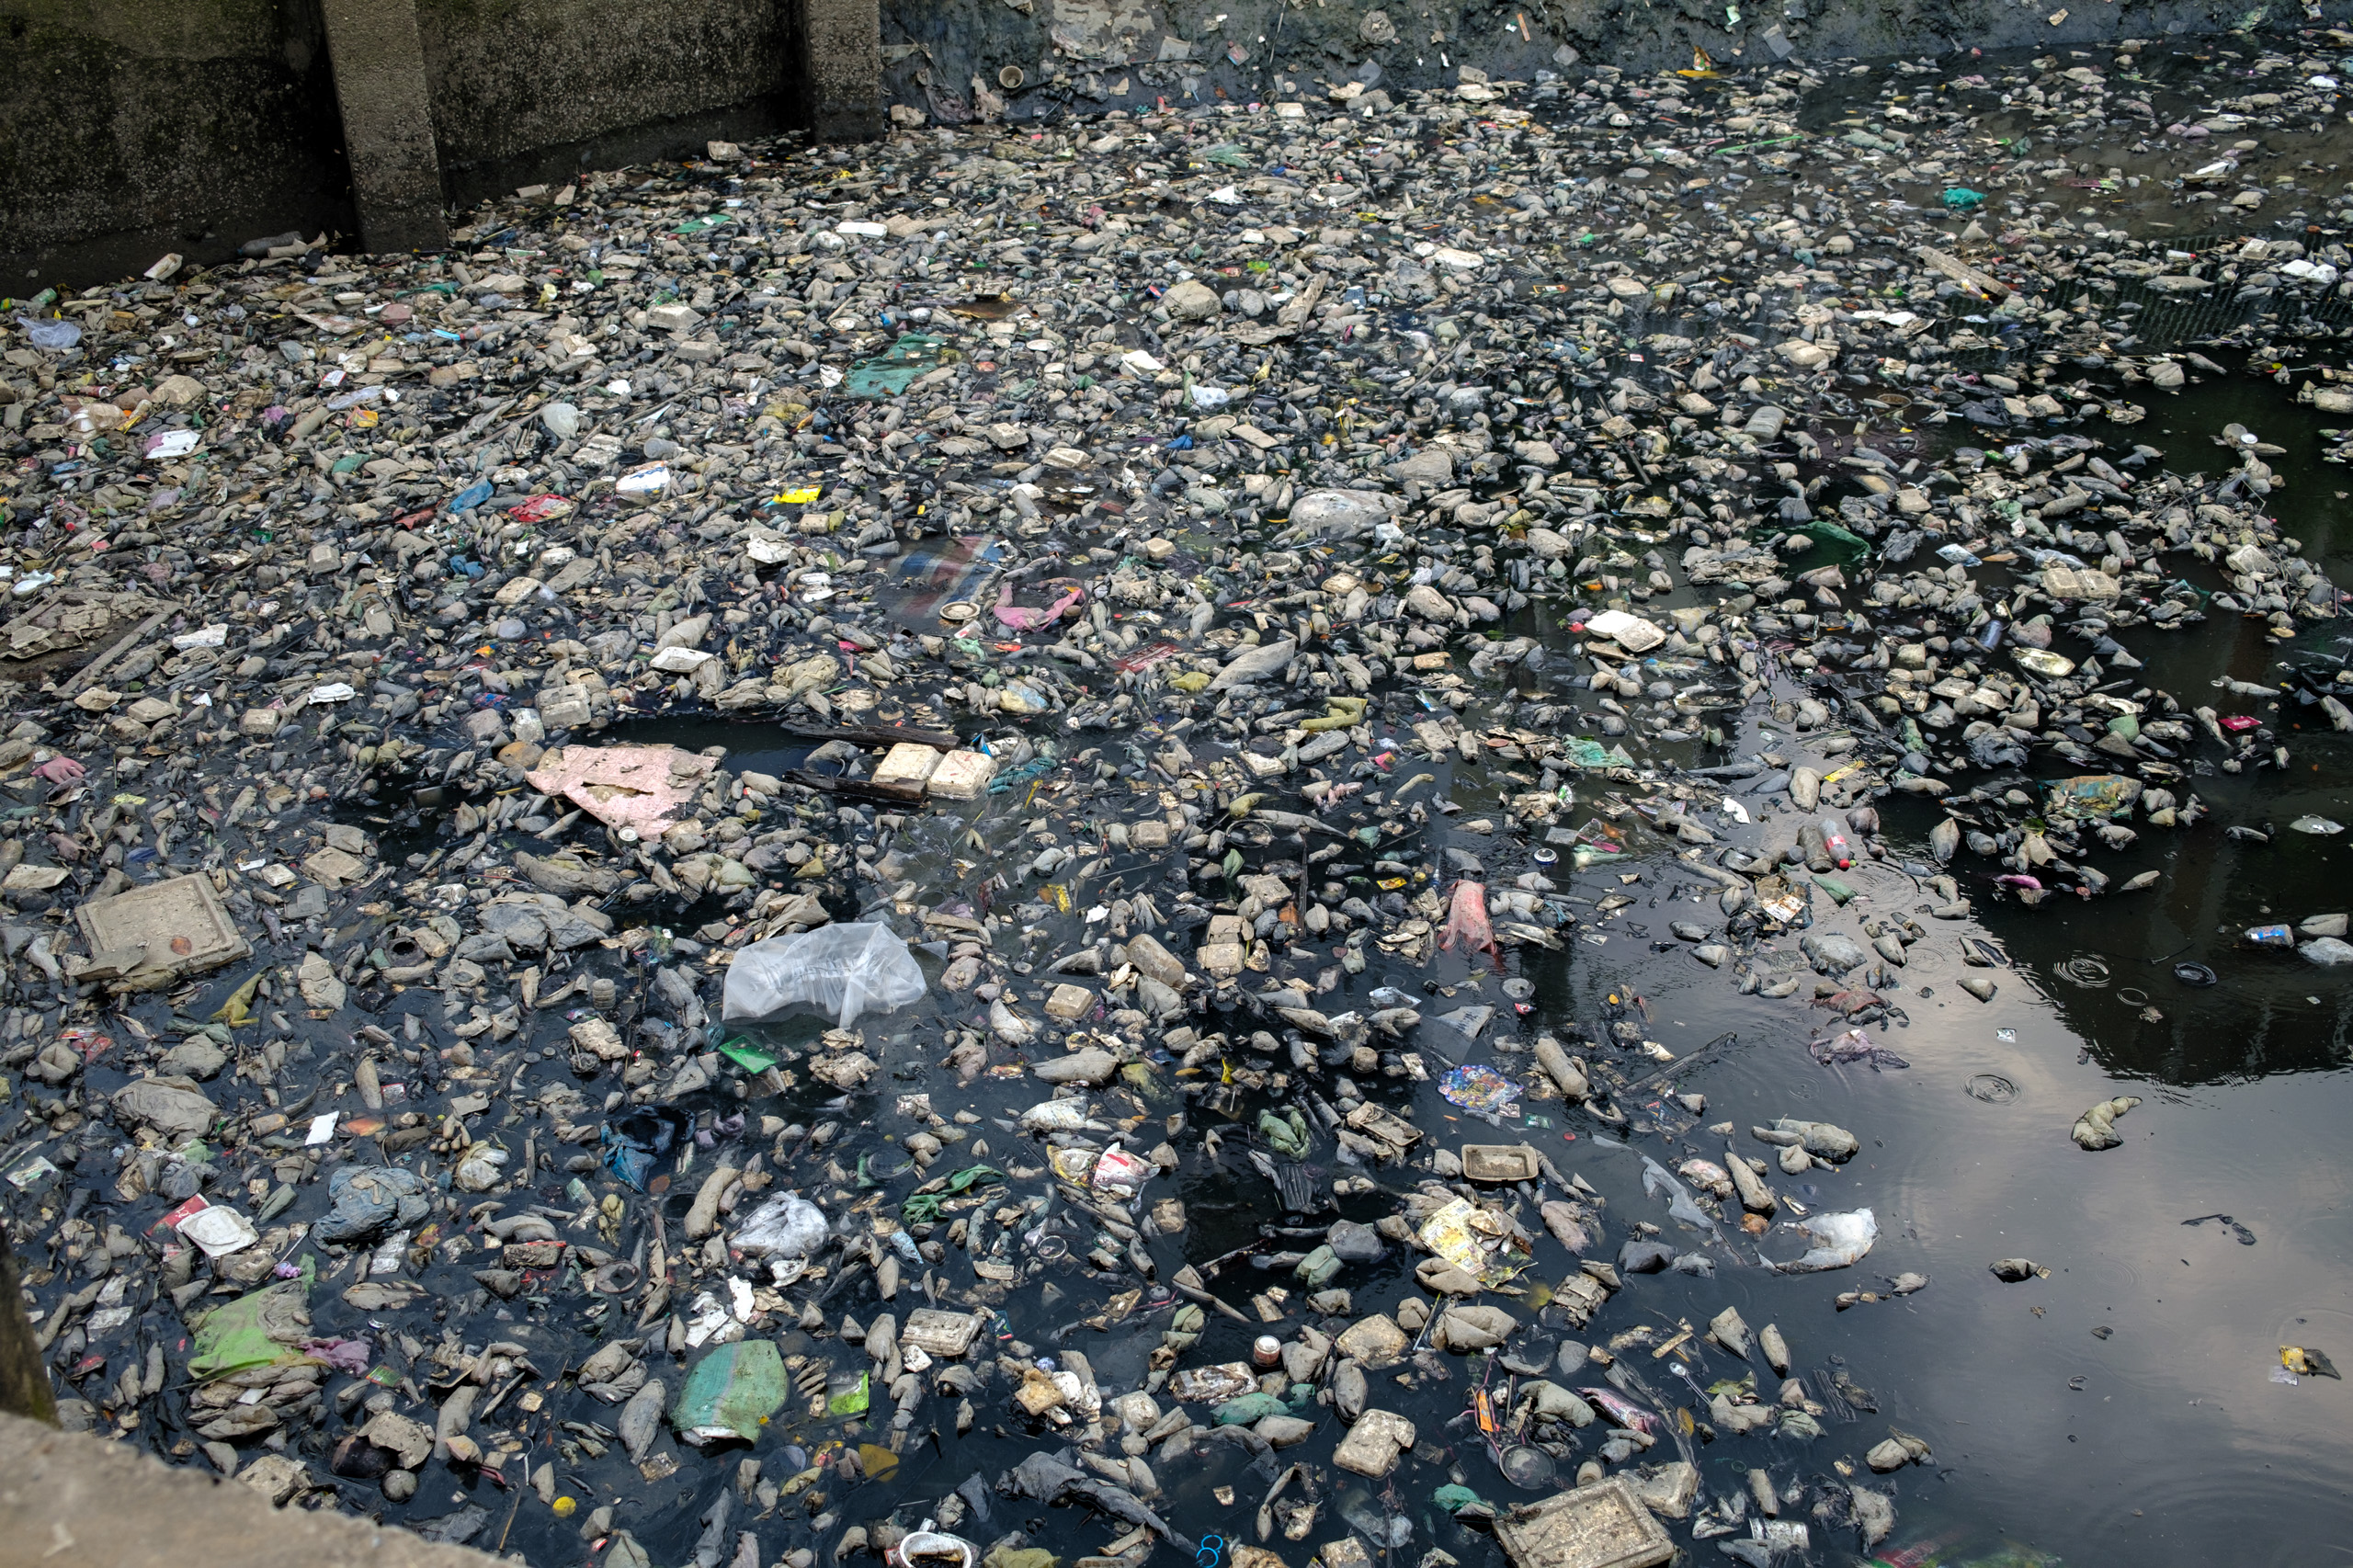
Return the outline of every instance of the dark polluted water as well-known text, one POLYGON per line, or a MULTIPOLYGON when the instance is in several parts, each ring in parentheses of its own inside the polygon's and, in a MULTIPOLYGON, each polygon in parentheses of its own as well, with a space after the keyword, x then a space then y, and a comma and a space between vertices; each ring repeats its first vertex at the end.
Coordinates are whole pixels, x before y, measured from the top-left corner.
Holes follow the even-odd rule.
MULTIPOLYGON (((474 1420, 493 1466, 428 1466, 415 1499, 386 1506, 357 1473, 347 1503, 543 1564, 632 1561, 589 1524, 605 1506, 653 1563, 835 1568, 845 1530, 939 1524, 985 1549, 1015 1538, 1066 1565, 1108 1568, 1127 1521, 997 1493, 995 1479, 1063 1438, 1011 1398, 1031 1372, 1085 1365, 1108 1398, 1143 1387, 1189 1298, 1166 1292, 1190 1267, 1218 1301, 1176 1365, 1248 1361, 1259 1333, 1333 1332, 1423 1293, 1403 1246, 1318 1282, 1350 1300, 1314 1307, 1291 1265, 1336 1219, 1371 1227, 1402 1212, 1429 1168, 1351 1165, 1313 1122, 1305 1207, 1272 1176, 1273 1114, 1363 1099, 1421 1132, 1417 1153, 1525 1141, 1599 1199, 1589 1258, 1657 1237, 1713 1270, 1636 1275, 1584 1326, 1553 1296, 1575 1273, 1537 1207, 1565 1193, 1550 1176, 1505 1199, 1538 1241, 1535 1267, 1492 1295, 1522 1326, 1504 1356, 1417 1355, 1370 1373, 1367 1404, 1414 1424, 1412 1458, 1379 1482, 1334 1463, 1344 1427, 1327 1404, 1296 1403, 1313 1430, 1274 1454, 1212 1438, 1179 1459, 1116 1433, 1094 1458, 1145 1460, 1129 1478, 1174 1534, 1145 1558, 1224 1568, 1243 1542, 1349 1568, 1351 1533, 1384 1568, 1504 1568, 1494 1537, 1450 1516, 1468 1492, 1499 1508, 1546 1495, 1605 1448, 1604 1422, 1544 1452, 1492 1444, 1478 1415, 1540 1374, 1579 1391, 1634 1391, 1659 1426, 1643 1460, 1689 1460, 1709 1509, 1767 1488, 1795 1519, 1847 1482, 1884 1488, 1898 1521, 1876 1552, 1890 1564, 2308 1562, 2337 1555, 2353 1499, 2344 1384, 2282 1366, 2282 1346, 2353 1358, 2344 975, 2241 940, 2247 928, 2353 908, 2344 838, 2294 830, 2305 814, 2345 820, 2353 744, 2271 690, 2279 662, 2339 659, 2341 619, 2305 625, 2288 645, 2220 608, 2181 632, 2131 631, 2133 681, 2275 730, 2291 764, 2235 776, 2188 765, 2209 820, 2100 858, 2114 884, 2153 871, 2153 888, 2025 906, 1999 892, 1995 861, 1964 851, 1951 867, 1975 913, 1947 921, 1926 881, 1936 807, 1899 793, 1881 804, 1888 856, 1844 873, 1861 914, 1924 928, 1884 989, 1901 1015, 1866 1027, 1874 1052, 1825 1065, 1809 1047, 1842 1027, 1803 998, 1745 996, 1673 929, 1718 924, 1717 883, 1660 848, 1578 870, 1566 846, 1542 867, 1578 926, 1503 957, 1389 958, 1379 926, 1356 974, 1333 942, 1293 953, 1321 1013, 1494 1008, 1486 1034, 1449 1051, 1436 1017, 1414 1039, 1435 1078, 1458 1057, 1529 1085, 1538 1037, 1602 1041, 1620 1125, 1530 1093, 1489 1120, 1402 1071, 1281 1078, 1285 1057, 1242 1048, 1267 1021, 1220 1002, 1181 1022, 1233 1039, 1227 1058, 1185 1067, 1176 1049, 1090 1097, 1131 1150, 1169 1146, 1175 1171, 1119 1213, 1075 1205, 1017 1119, 1051 1092, 1019 1069, 956 1081, 951 1037, 988 1028, 987 1008, 943 983, 955 936, 925 944, 923 1001, 858 1023, 882 1070, 845 1094, 799 1066, 821 1025, 808 1017, 718 1038, 796 1065, 780 1093, 730 1070, 675 1103, 718 1139, 673 1148, 639 1196, 598 1168, 600 1125, 640 1126, 601 1067, 571 1084, 562 1027, 542 1016, 516 1059, 406 1051, 421 1106, 482 1094, 478 1118, 543 1157, 512 1202, 588 1237, 608 1196, 617 1267, 675 1290, 592 1298, 562 1274, 490 1298, 453 1222, 411 1239, 419 1300, 379 1310, 347 1294, 367 1255, 331 1255, 311 1304, 321 1335, 368 1335, 416 1381, 449 1394, 463 1351, 509 1335, 531 1358, 532 1391, 485 1389, 474 1420), (723 1312, 741 1284, 797 1386, 751 1444, 697 1454, 658 1439, 641 1468, 613 1440, 621 1412, 570 1378, 614 1341, 636 1341, 672 1397, 700 1355, 663 1342, 723 1312), (1877 1241, 1855 1267, 1792 1276, 1799 1233, 1686 1223, 1645 1174, 1766 1150, 1748 1131, 1786 1117, 1851 1130, 1859 1152, 1773 1184, 1811 1215, 1870 1213, 1877 1241), (766 1278, 687 1233, 696 1198, 719 1161, 758 1154, 870 1252, 762 1301, 766 1278), (859 1391, 869 1357, 844 1327, 923 1306, 936 1264, 942 1305, 982 1313, 969 1394, 929 1368, 902 1433, 879 1379, 859 1391), (1692 1335, 1728 1307, 1787 1341, 1796 1388, 1692 1335), (1795 1413, 1768 1437, 1710 1433, 1711 1392, 1744 1382, 1795 1413), (2087 1107, 2137 1099, 2098 1153, 2069 1137, 2087 1107), (1900 1432, 1926 1459, 1874 1478, 1861 1456, 1900 1432), (905 1156, 926 1096, 945 1146, 921 1172, 905 1156), (1259 1508, 1296 1462, 1314 1472, 1285 1492, 1268 1540, 1259 1508)), ((806 822, 833 916, 904 879, 934 913, 1009 916, 997 944, 1037 1001, 1052 959, 1094 941, 1093 903, 1162 886, 1172 853, 1116 847, 1108 829, 1156 808, 1145 762, 1174 736, 1153 713, 1099 731, 989 722, 1000 756, 1001 795, 843 824, 833 801, 764 807, 760 824, 806 822), (1030 870, 1033 819, 1102 855, 1087 880, 1030 870), (858 846, 878 871, 838 890, 858 846)), ((2318 460, 2328 422, 2258 375, 2199 372, 2183 392, 2107 388, 2149 411, 2135 426, 2081 422, 2113 460, 2145 439, 2175 471, 2231 469, 2217 436, 2235 423, 2280 449, 2269 509, 2335 582, 2353 582, 2345 472, 2318 460)), ((1498 892, 1530 864, 1511 832, 1483 832, 1533 779, 1503 765, 1427 761, 1410 743, 1415 687, 1382 679, 1383 791, 1435 811, 1364 858, 1385 889, 1476 857, 1498 892)), ((727 938, 728 901, 637 884, 609 913, 663 924, 642 953, 585 945, 580 975, 621 982, 612 1021, 672 1064, 695 1055, 691 1029, 665 1023, 656 968, 727 938)), ((431 783, 381 825, 386 857, 497 849, 551 856, 566 840, 506 783, 494 804, 431 783)), ((1803 478, 1846 486, 1857 445, 1932 463, 1986 436, 1961 424, 1904 427, 1904 390, 1802 409, 1803 478)), ((735 773, 839 770, 807 736, 712 715, 624 719, 598 741, 723 749, 735 773)), ((2245 360, 2221 342, 2248 306, 2165 300, 2135 283, 2106 299, 2139 342, 2245 360)), ((1817 690, 1778 677, 1717 751, 1688 736, 1653 744, 1641 766, 1702 767, 1764 752, 1827 757, 1769 711, 1817 690)), ((1497 628, 1564 656, 1513 679, 1567 710, 1582 671, 1557 597, 1497 628)), ((1756 822, 1708 821, 1732 847, 1779 850, 1802 820, 1764 776, 1726 786, 1756 822)), ((452 1016, 421 985, 368 1005, 386 1065, 452 1016)), ((2173 222, 2188 250, 2221 243, 2149 185, 2143 205, 2071 183, 2143 234, 2173 222)), ((2002 329, 1959 303, 1936 330, 1975 324, 1956 371, 2018 369, 2002 329)), ((1234 625, 1283 597, 1234 569, 1214 619, 1234 625)), ((985 563, 960 556, 915 586, 986 601, 985 563)), ((1762 945, 1759 969, 1810 983, 1794 931, 1762 945)), ((1851 1561, 1854 1529, 1816 1518, 1808 1559, 1851 1561)), ((1265 831, 1247 841, 1254 872, 1315 854, 1265 831)), ((1788 198, 1787 181, 1745 178, 1692 202, 1788 198)), ((1825 133, 1871 111, 1829 94, 1806 122, 1825 133)), ((396 916, 365 910, 330 945, 382 939, 396 916)), ((1184 743, 1237 777, 1227 740, 1200 723, 1184 743)), ((1680 550, 1641 516, 1618 514, 1636 549, 1680 550)), ((2203 91, 2189 73, 2152 97, 2162 118, 2203 91)), ((1217 537, 1185 528, 1170 541, 1197 571, 1217 537)), ((2333 151, 2299 132, 2256 164, 2333 151)), ((322 1062, 352 1044, 321 1028, 301 1047, 322 1062)), ((2166 562, 2211 594, 2221 574, 2176 553, 2166 562)), ((2029 790, 2067 771, 2043 755, 2014 782, 2029 790)), ((1663 392, 1661 367, 1629 355, 1630 380, 1663 392)), ((1702 602, 1688 586, 1649 600, 1654 614, 1702 602)), ((1102 576, 1108 548, 1051 569, 1102 576)), ((1341 365, 1377 363, 1361 338, 1330 352, 1341 365)), ((106 1095, 127 1078, 101 1059, 86 1081, 106 1095)), ((193 1021, 222 1002, 230 980, 186 1005, 193 1021)), ((1984 131, 2029 131, 1986 99, 1984 131)), ((763 864, 780 890, 811 860, 763 864)), ((1699 335, 1742 322, 1645 323, 1699 335)), ((2341 330, 2344 301, 2304 300, 2341 330)), ((413 1139, 392 1153, 438 1175, 413 1139)), ((1749 1549, 1745 1529, 1693 1543, 1749 1549)), ((1585 809, 1607 786, 1575 777, 1585 809)))
MULTIPOLYGON (((2184 632, 2138 637, 2148 685, 2276 725, 2292 767, 2190 778, 2214 816, 2190 834, 2150 833, 2104 867, 2116 881, 2155 869, 2153 890, 2029 907, 1991 896, 1993 866, 1964 852, 1952 869, 1976 901, 1973 922, 1929 921, 1936 897, 1899 863, 1927 866, 1934 807, 1896 795, 1884 806, 1889 858, 1848 874, 1866 908, 1933 926, 1896 976, 1904 1021, 1868 1027, 1908 1068, 1818 1064, 1806 1048, 1830 1017, 1741 994, 1667 934, 1671 921, 1711 919, 1716 889, 1665 854, 1554 877, 1583 907, 1614 892, 1633 902, 1555 950, 1508 949, 1505 971, 1442 952, 1425 970, 1374 961, 1319 1006, 1371 1008, 1376 987, 1397 986, 1430 1013, 1479 1003, 1499 1008, 1496 1028, 1470 1055, 1523 1073, 1537 1033, 1627 1021, 1691 1066, 1638 1080, 1623 1130, 1531 1099, 1491 1127, 1423 1085, 1375 1076, 1359 1086, 1443 1145, 1526 1140, 1604 1197, 1602 1257, 1643 1223, 1698 1244, 1643 1186, 1643 1160, 1717 1159, 1780 1116, 1838 1123, 1862 1141, 1857 1158, 1778 1183, 1813 1213, 1870 1210, 1879 1240, 1856 1268, 1786 1276, 1757 1265, 1800 1250, 1790 1230, 1716 1244, 1714 1276, 1639 1275, 1581 1332, 1537 1311, 1530 1362, 1569 1342, 1608 1346, 1675 1412, 1706 1418, 1710 1385, 1765 1372, 1685 1335, 1727 1307, 1781 1330, 1824 1436, 1692 1444, 1707 1496, 1740 1494, 1759 1466, 1779 1489, 1872 1477, 1853 1460, 1893 1430, 1923 1438, 1933 1457, 1888 1477, 1900 1523, 1876 1554, 1892 1562, 2309 1562, 2331 1551, 2353 1501, 2340 1383, 2282 1371, 2282 1346, 2353 1355, 2353 1229, 2341 1131, 2353 1113, 2344 981, 2294 955, 2247 948, 2244 931, 2353 904, 2342 839, 2288 830, 2302 813, 2342 816, 2353 743, 2290 706, 2211 688, 2216 676, 2268 684, 2277 659, 2338 655, 2331 622, 2274 649, 2256 623, 2219 612, 2184 632), (2086 1153, 2068 1135, 2087 1106, 2136 1096, 2118 1148, 2086 1153), (1982 938, 2007 960, 1990 1005, 1961 991, 1962 937, 1982 938), (2006 1284, 1988 1264, 2029 1258, 2040 1271, 2006 1284), (2211 985, 2177 978, 2184 963, 2211 969, 2211 985), (2268 843, 2230 837, 2229 824, 2266 829, 2268 843), (1666 1093, 1706 1096, 1695 1118, 1666 1093)), ((1396 1568, 1440 1550, 1461 1563, 1502 1568, 1494 1538, 1454 1521, 1433 1495, 1452 1483, 1502 1507, 1564 1483, 1596 1439, 1550 1460, 1560 1480, 1528 1491, 1508 1481, 1472 1415, 1475 1392, 1503 1394, 1515 1375, 1483 1357, 1446 1356, 1375 1373, 1371 1402, 1416 1424, 1415 1457, 1379 1485, 1328 1466, 1341 1427, 1320 1407, 1315 1434, 1267 1461, 1217 1442, 1157 1472, 1154 1508, 1184 1540, 1256 1541, 1258 1502, 1294 1460, 1324 1468, 1311 1547, 1354 1527, 1396 1568)), ((944 1512, 983 1547, 1014 1530, 1066 1561, 1102 1550, 1125 1526, 977 1489, 1053 1439, 1019 1426, 996 1384, 960 1437, 949 1396, 929 1393, 895 1467, 849 1489, 825 1474, 802 1506, 755 1523, 767 1555, 824 1541, 844 1521, 915 1526, 944 1512)), ((1260 1110, 1291 1102, 1245 1084, 1201 1096, 1111 1089, 1105 1114, 1191 1151, 1213 1130, 1223 1148, 1177 1175, 1185 1230, 1145 1239, 1162 1281, 1190 1262, 1229 1304, 1299 1281, 1252 1264, 1343 1217, 1371 1224, 1399 1209, 1403 1172, 1313 1213, 1292 1213, 1241 1151, 1260 1110)), ((989 1300, 985 1339, 1012 1358, 1082 1356, 1107 1393, 1139 1386, 1173 1306, 1085 1263, 1102 1228, 1064 1203, 1018 1217, 997 1255, 1046 1267, 989 1300)), ((890 1217, 920 1179, 888 1143, 896 1095, 926 1091, 979 1116, 934 1173, 983 1162, 1009 1174, 984 1213, 1043 1199, 1053 1182, 1006 1129, 1039 1086, 985 1077, 967 1089, 915 1064, 835 1100, 818 1086, 714 1109, 845 1124, 828 1156, 791 1168, 890 1217)), ((2191 469, 2233 420, 2285 448, 2274 515, 2335 579, 2353 580, 2336 523, 2348 476, 2316 459, 2323 419, 2257 380, 2195 384, 2132 433, 2191 469)), ((688 1561, 732 1467, 698 1461, 665 1481, 623 1480, 630 1528, 658 1562, 688 1561)), ((1004 796, 909 829, 917 873, 976 886, 977 852, 1018 824, 1004 796)), ((800 767, 808 748, 770 728, 719 720, 635 721, 621 738, 727 748, 732 767, 800 767)), ((882 1432, 798 1417, 796 1401, 751 1450, 770 1481, 882 1432)), ((1462 809, 1434 820, 1421 848, 1483 847, 1466 824, 1502 798, 1484 772, 1437 763, 1435 789, 1462 809)), ((1342 1270, 1355 1316, 1390 1309, 1415 1281, 1395 1247, 1383 1262, 1342 1270)), ((866 1028, 899 1060, 938 1059, 935 998, 866 1028)), ((1213 1314, 1183 1366, 1247 1359, 1259 1325, 1213 1314)), ((870 1270, 822 1296, 828 1324, 911 1304, 879 1301, 870 1270)), ((536 1562, 575 1559, 578 1540, 532 1509, 516 1540, 536 1562)), ((783 1349, 849 1366, 837 1340, 786 1333, 783 1349)), ((1813 1561, 1849 1561, 1853 1533, 1815 1527, 1813 1561)), ((1726 836, 1759 847, 1791 823, 1772 815, 1726 836)), ((675 1228, 699 1180, 690 1172, 663 1199, 675 1228)), ((1736 755, 1788 742, 1750 722, 1736 755)), ((610 1490, 617 1455, 580 1471, 610 1490)))

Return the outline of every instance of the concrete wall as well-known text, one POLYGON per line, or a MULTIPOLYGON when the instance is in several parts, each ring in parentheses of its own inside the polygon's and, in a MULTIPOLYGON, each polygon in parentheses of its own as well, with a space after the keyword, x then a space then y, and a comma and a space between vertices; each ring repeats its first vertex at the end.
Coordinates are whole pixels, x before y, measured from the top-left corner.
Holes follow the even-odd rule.
POLYGON ((446 186, 460 205, 490 192, 650 156, 677 155, 713 139, 773 133, 791 121, 787 102, 787 5, 776 0, 418 0, 418 13, 446 186))
POLYGON ((49 278, 28 278, 59 245, 81 244, 80 268, 107 276, 142 269, 167 250, 227 249, 260 234, 293 229, 353 228, 333 83, 314 0, 0 0, 0 295, 29 296, 49 278))
MULTIPOLYGON (((0 0, 0 296, 27 297, 50 281, 74 285, 142 270, 166 250, 217 261, 249 239, 294 228, 359 233, 319 0, 0 0)), ((696 153, 710 139, 767 135, 811 118, 790 87, 789 0, 415 0, 445 193, 459 207, 494 191, 643 158, 696 153)))

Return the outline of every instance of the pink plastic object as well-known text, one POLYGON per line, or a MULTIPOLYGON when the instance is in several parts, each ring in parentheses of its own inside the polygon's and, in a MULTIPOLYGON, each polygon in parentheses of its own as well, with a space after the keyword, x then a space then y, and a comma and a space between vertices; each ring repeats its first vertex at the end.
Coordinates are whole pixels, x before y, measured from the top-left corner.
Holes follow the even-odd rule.
POLYGON ((1450 950, 1460 942, 1468 949, 1499 955, 1485 906, 1483 884, 1467 879, 1458 882, 1451 896, 1449 918, 1442 929, 1438 944, 1439 950, 1450 950))
POLYGON ((1036 631, 1052 624, 1082 600, 1085 591, 1074 585, 1063 597, 1045 609, 1034 609, 1012 604, 1014 587, 1009 582, 1001 588, 995 614, 1000 623, 1016 631, 1036 631))
POLYGON ((643 836, 660 835, 669 815, 698 794, 717 759, 667 746, 619 746, 594 748, 575 745, 549 751, 526 777, 533 788, 551 796, 562 795, 609 827, 630 827, 643 836))

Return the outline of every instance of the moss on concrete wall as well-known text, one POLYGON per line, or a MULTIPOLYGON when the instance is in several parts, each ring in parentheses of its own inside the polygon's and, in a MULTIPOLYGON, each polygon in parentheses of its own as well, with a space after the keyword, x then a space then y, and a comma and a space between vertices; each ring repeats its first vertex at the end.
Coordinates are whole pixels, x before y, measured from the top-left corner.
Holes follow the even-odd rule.
POLYGON ((786 63, 782 4, 767 0, 419 0, 419 20, 433 98, 432 112, 446 169, 521 154, 761 99, 781 91, 786 63))
POLYGON ((244 240, 244 222, 281 229, 332 222, 348 210, 347 176, 322 30, 309 0, 0 0, 0 293, 24 294, 26 260, 55 245, 111 233, 141 233, 165 248, 201 244, 208 233, 244 240))

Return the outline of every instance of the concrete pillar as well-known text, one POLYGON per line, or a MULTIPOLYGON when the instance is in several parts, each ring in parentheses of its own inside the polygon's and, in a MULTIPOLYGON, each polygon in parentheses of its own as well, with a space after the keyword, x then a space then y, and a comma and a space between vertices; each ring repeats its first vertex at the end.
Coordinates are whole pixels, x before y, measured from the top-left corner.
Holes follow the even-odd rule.
POLYGON ((788 11, 792 79, 788 85, 789 122, 810 132, 819 142, 869 141, 883 134, 883 114, 881 78, 879 0, 780 0, 788 11))
POLYGON ((415 0, 321 0, 364 246, 371 252, 440 250, 449 245, 442 189, 415 0))
POLYGON ((52 1389, 40 1348, 26 1314, 20 1283, 14 1258, 12 1239, 5 1229, 0 1229, 0 1412, 54 1426, 56 1418, 52 1389))

